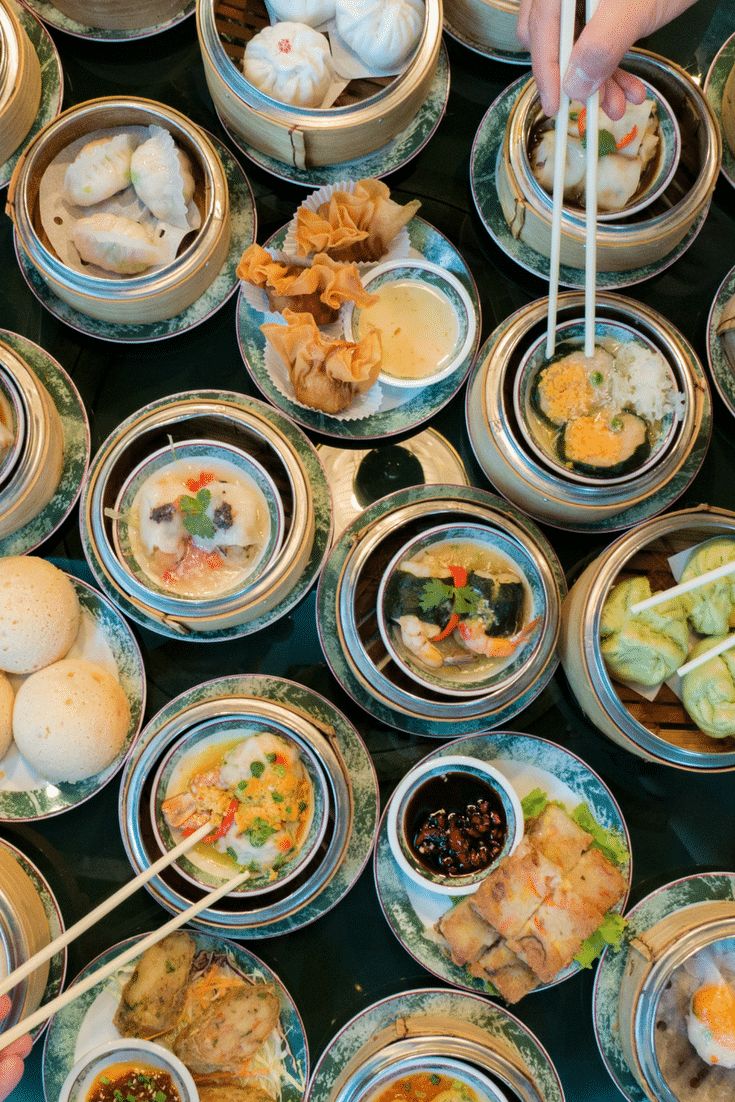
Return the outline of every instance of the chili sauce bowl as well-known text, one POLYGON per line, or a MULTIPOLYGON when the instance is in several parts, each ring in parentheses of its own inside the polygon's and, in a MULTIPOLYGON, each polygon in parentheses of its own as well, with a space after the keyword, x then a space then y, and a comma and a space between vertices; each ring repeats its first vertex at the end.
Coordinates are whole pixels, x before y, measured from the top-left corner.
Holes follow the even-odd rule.
POLYGON ((428 890, 450 896, 461 896, 473 893, 485 877, 516 849, 524 834, 524 817, 520 801, 510 781, 496 768, 476 758, 458 755, 421 762, 406 775, 393 794, 387 812, 387 831, 391 851, 401 870, 413 881, 428 890), (452 791, 452 778, 456 783, 462 776, 461 785, 467 786, 466 777, 477 783, 477 788, 489 789, 505 827, 504 836, 497 853, 486 865, 469 873, 457 875, 444 875, 423 861, 413 845, 418 820, 425 819, 443 803, 450 806, 446 798, 452 791), (440 790, 446 783, 446 794, 440 790))
POLYGON ((72 1068, 61 1089, 58 1102, 85 1102, 98 1076, 114 1072, 115 1065, 138 1064, 168 1073, 179 1094, 181 1102, 199 1102, 199 1094, 192 1076, 180 1059, 167 1049, 153 1042, 132 1038, 126 1038, 116 1041, 107 1041, 97 1046, 78 1060, 72 1068))

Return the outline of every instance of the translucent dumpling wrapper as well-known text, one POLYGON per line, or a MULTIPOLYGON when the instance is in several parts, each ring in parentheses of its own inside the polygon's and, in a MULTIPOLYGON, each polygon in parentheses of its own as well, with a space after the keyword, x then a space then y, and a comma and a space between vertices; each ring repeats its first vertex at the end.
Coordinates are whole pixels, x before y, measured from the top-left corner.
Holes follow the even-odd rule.
POLYGON ((319 330, 311 314, 297 314, 287 309, 283 312, 287 325, 271 323, 261 326, 261 330, 287 368, 299 402, 327 413, 337 413, 348 408, 356 394, 368 390, 376 382, 382 363, 380 336, 375 330, 357 343, 326 338, 319 330))
POLYGON ((130 182, 130 173, 134 144, 130 134, 121 133, 110 137, 95 139, 86 144, 67 167, 64 178, 64 189, 68 200, 78 206, 87 207, 109 198, 126 188, 130 182))
MULTIPOLYGON (((724 635, 735 622, 735 571, 733 574, 699 587, 684 597, 690 622, 694 630, 703 635, 724 635)), ((708 541, 695 550, 687 561, 680 580, 684 582, 731 562, 735 562, 735 540, 723 538, 708 541)))
POLYGON ((398 233, 410 221, 421 205, 419 200, 413 200, 403 206, 391 199, 389 188, 381 181, 373 179, 358 180, 351 192, 338 190, 314 212, 303 205, 297 210, 295 235, 298 254, 302 257, 324 252, 341 261, 376 261, 382 257, 398 233))
POLYGON ((377 71, 389 70, 405 61, 418 44, 425 22, 425 0, 336 0, 336 23, 338 33, 353 52, 368 66, 377 71))
MULTIPOLYGON (((711 737, 719 739, 735 736, 735 651, 731 650, 711 659, 682 677, 682 699, 687 713, 700 730, 711 737)), ((710 637, 699 641, 691 651, 690 658, 694 658, 715 646, 728 636, 710 637)))
POLYGON ((137 195, 156 218, 183 229, 188 228, 188 205, 193 197, 195 186, 189 158, 175 143, 171 134, 161 127, 151 125, 149 138, 134 150, 130 166, 130 178, 137 195))
POLYGON ((356 264, 346 265, 333 260, 326 254, 317 254, 309 267, 278 262, 261 246, 253 244, 244 253, 237 269, 238 278, 266 290, 271 308, 280 312, 288 308, 298 313, 306 312, 312 315, 318 325, 333 321, 339 308, 346 302, 352 302, 361 307, 370 305, 376 298, 365 291, 356 264))
POLYGON ((735 1070, 735 977, 733 967, 732 951, 724 948, 714 947, 703 950, 682 966, 696 985, 691 995, 686 1021, 687 1037, 701 1059, 709 1066, 735 1070))
POLYGON ((289 21, 305 24, 315 28, 333 19, 335 15, 335 0, 269 0, 269 6, 278 20, 289 21))
POLYGON ((603 606, 600 623, 601 653, 610 674, 618 680, 653 687, 667 680, 687 659, 689 636, 685 605, 680 601, 674 600, 637 614, 630 613, 630 606, 651 596, 650 582, 647 577, 639 576, 626 579, 613 587, 603 606))
POLYGON ((77 220, 73 232, 73 242, 84 262, 121 275, 134 275, 142 273, 161 262, 161 251, 160 246, 151 228, 127 218, 112 214, 99 213, 77 220))
POLYGON ((326 37, 309 26, 295 22, 282 22, 264 28, 249 41, 244 52, 242 66, 244 75, 251 84, 278 101, 300 107, 317 108, 322 106, 334 76, 330 46, 326 37))

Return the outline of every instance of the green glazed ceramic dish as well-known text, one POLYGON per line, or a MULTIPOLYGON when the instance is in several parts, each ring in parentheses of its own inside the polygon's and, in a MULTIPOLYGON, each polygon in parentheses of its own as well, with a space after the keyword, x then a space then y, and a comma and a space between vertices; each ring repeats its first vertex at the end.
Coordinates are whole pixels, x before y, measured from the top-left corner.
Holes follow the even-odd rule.
POLYGON ((76 37, 102 42, 119 43, 136 40, 159 34, 177 25, 192 14, 195 9, 195 0, 187 0, 180 12, 171 19, 160 24, 138 29, 106 29, 86 26, 67 16, 47 0, 23 0, 30 9, 49 26, 76 37))
MULTIPOLYGON (((735 33, 726 40, 714 58, 708 71, 704 85, 704 93, 713 111, 722 131, 722 103, 725 85, 735 63, 735 33)), ((723 176, 731 185, 735 187, 735 154, 730 148, 723 132, 723 153, 721 167, 721 172, 723 176)))

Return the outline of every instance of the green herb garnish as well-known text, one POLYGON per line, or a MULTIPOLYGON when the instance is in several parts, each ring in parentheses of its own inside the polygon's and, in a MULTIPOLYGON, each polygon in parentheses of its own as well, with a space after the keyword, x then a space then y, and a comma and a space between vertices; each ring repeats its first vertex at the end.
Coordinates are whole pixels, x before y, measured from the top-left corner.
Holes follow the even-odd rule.
POLYGON ((273 801, 277 803, 282 803, 284 800, 284 796, 276 791, 270 793, 273 801))
POLYGON ((581 803, 572 811, 570 816, 577 825, 593 836, 593 845, 601 851, 605 857, 618 867, 625 865, 629 858, 629 852, 624 837, 621 833, 603 827, 596 821, 587 803, 581 803))
POLYGON ((277 758, 277 753, 273 752, 268 752, 265 756, 268 762, 271 764, 275 763, 277 758))
POLYGON ((258 817, 248 832, 249 839, 254 846, 259 847, 263 846, 268 839, 277 832, 263 819, 258 817))
POLYGON ((184 495, 179 499, 179 507, 183 515, 184 526, 190 535, 209 540, 215 536, 216 530, 213 521, 206 515, 206 510, 211 501, 211 492, 204 486, 194 496, 184 495))
POLYGON ((303 813, 307 808, 308 805, 306 801, 300 800, 298 805, 298 809, 299 813, 303 813))
POLYGON ((428 613, 447 601, 452 601, 452 612, 460 616, 474 614, 477 610, 481 597, 469 586, 456 587, 445 583, 437 578, 431 578, 425 583, 419 603, 422 611, 428 613))
POLYGON ((233 862, 238 863, 238 857, 236 852, 233 847, 228 847, 225 852, 230 858, 233 862))
MULTIPOLYGON (((617 144, 614 135, 609 131, 605 129, 600 129, 598 133, 598 159, 608 155, 614 154, 618 151, 617 144)), ((581 138, 581 143, 586 150, 587 144, 587 131, 581 138)))
POLYGON ((154 1095, 154 1102, 167 1102, 168 1097, 167 1093, 159 1090, 154 1095))
POLYGON ((429 1078, 431 1085, 438 1085, 441 1081, 440 1076, 435 1074, 431 1074, 429 1078))
POLYGON ((258 761, 253 761, 250 766, 250 771, 253 777, 257 778, 261 777, 265 770, 265 766, 262 762, 258 761))

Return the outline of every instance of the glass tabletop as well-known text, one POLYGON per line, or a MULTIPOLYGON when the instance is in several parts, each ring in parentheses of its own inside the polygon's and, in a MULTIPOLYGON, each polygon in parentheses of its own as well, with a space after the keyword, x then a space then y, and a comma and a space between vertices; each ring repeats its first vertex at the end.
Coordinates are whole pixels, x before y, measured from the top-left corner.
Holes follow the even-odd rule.
MULTIPOLYGON (((634 859, 633 903, 659 885, 697 869, 733 868, 735 823, 732 776, 694 776, 640 761, 606 740, 585 721, 560 673, 539 698, 509 726, 559 741, 591 764, 613 789, 631 830, 634 859)), ((178 338, 151 345, 108 344, 78 334, 50 316, 27 290, 14 257, 10 219, 0 219, 0 327, 18 331, 47 349, 70 372, 90 411, 93 451, 123 418, 152 399, 199 386, 255 392, 237 350, 234 299, 200 327, 178 338)), ((490 240, 473 209, 467 166, 473 135, 488 105, 519 74, 516 68, 488 61, 448 40, 453 85, 445 119, 423 153, 388 181, 401 199, 421 198, 421 215, 447 235, 465 257, 480 287, 486 337, 510 312, 545 293, 542 281, 513 265, 490 240)), ((284 979, 305 1019, 313 1063, 339 1027, 361 1009, 393 992, 437 984, 398 944, 381 914, 369 866, 351 893, 332 911, 304 930, 251 946, 284 979)), ((143 648, 148 682, 148 718, 178 693, 202 681, 225 674, 267 672, 305 683, 335 701, 357 725, 373 755, 385 800, 409 766, 437 744, 381 727, 347 699, 328 671, 318 643, 313 591, 291 615, 250 639, 206 646, 170 641, 135 628, 143 648)), ((120 44, 91 43, 53 31, 65 70, 65 106, 104 94, 138 94, 172 104, 225 140, 207 91, 192 18, 156 38, 120 44)), ((0 835, 19 846, 42 869, 57 895, 68 925, 131 877, 117 823, 117 785, 115 781, 84 806, 44 823, 0 827, 0 835)), ((719 284, 735 260, 735 193, 720 179, 705 227, 689 251, 666 273, 631 290, 631 297, 653 306, 678 325, 704 361, 706 317, 719 284)), ((547 1047, 559 1071, 569 1102, 613 1102, 619 1096, 597 1053, 591 1022, 592 972, 582 972, 558 987, 525 998, 515 1011, 547 1047)), ((735 11, 729 0, 700 0, 693 9, 647 44, 703 79, 711 57, 735 28, 735 11)), ((708 458, 682 504, 711 503, 735 509, 735 425, 717 396, 715 430, 708 458)), ((165 920, 161 908, 143 891, 70 947, 69 978, 98 953, 125 937, 152 929, 165 920)), ((243 162, 256 195, 261 242, 289 218, 303 192, 243 162)), ((488 487, 472 456, 464 425, 463 392, 431 422, 458 448, 474 485, 488 487)), ((40 552, 85 576, 76 513, 40 552)), ((548 536, 567 570, 609 541, 548 530, 548 536)), ((41 1044, 27 1062, 26 1076, 11 1102, 41 1102, 41 1044)))

